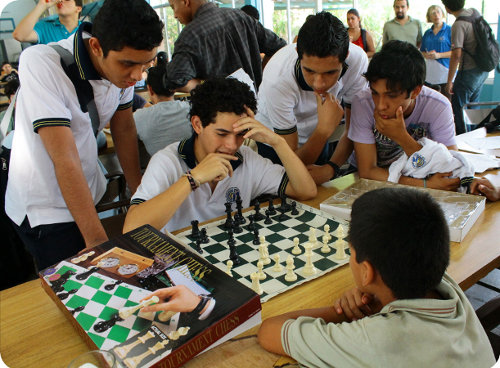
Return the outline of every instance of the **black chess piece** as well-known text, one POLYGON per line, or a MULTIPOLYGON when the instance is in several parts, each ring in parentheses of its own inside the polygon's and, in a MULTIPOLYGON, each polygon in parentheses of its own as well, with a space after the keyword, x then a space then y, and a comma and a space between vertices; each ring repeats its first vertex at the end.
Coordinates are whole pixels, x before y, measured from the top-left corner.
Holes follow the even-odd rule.
POLYGON ((99 267, 92 267, 87 271, 77 275, 76 278, 77 280, 81 281, 86 279, 92 274, 98 271, 99 269, 99 267))
POLYGON ((242 202, 239 192, 237 195, 236 203, 237 209, 237 213, 234 217, 236 221, 237 218, 237 222, 242 225, 246 223, 246 219, 244 217, 242 213, 242 202))
POLYGON ((278 216, 278 221, 280 221, 281 222, 286 220, 287 219, 286 212, 286 208, 284 207, 279 207, 279 209, 278 209, 280 213, 279 218, 278 216))
POLYGON ((209 239, 207 235, 207 230, 206 228, 202 228, 200 232, 200 235, 201 243, 205 244, 209 243, 209 239))
POLYGON ((198 253, 202 254, 203 252, 202 248, 201 247, 201 238, 197 238, 195 241, 195 243, 193 247, 198 253))
POLYGON ((233 229, 229 229, 228 232, 228 241, 227 241, 229 245, 234 245, 235 243, 234 235, 233 233, 233 229))
POLYGON ((233 265, 238 265, 242 262, 240 262, 240 258, 237 252, 236 246, 233 242, 233 244, 229 244, 230 255, 229 256, 230 259, 233 263, 233 265))
POLYGON ((263 216, 260 212, 260 202, 257 200, 255 200, 254 203, 254 211, 255 209, 254 217, 254 221, 257 222, 263 219, 264 219, 264 214, 263 216))
POLYGON ((239 222, 235 218, 233 230, 234 233, 238 234, 242 232, 243 231, 242 227, 241 227, 239 222))
POLYGON ((69 311, 73 316, 76 313, 84 310, 85 306, 80 306, 72 310, 69 310, 69 311))
POLYGON ((269 199, 269 201, 268 210, 270 211, 270 215, 275 215, 277 212, 275 208, 273 203, 273 199, 269 199))
POLYGON ((266 217, 264 221, 265 224, 272 224, 271 216, 270 218, 271 213, 269 209, 268 209, 265 211, 266 217))
POLYGON ((254 221, 254 217, 253 215, 249 215, 248 217, 249 221, 249 226, 248 224, 247 228, 249 231, 253 231, 255 227, 254 221))
POLYGON ((289 211, 291 208, 290 204, 288 204, 286 200, 286 196, 284 195, 283 194, 280 198, 281 200, 281 204, 278 210, 281 212, 280 208, 284 209, 284 212, 282 213, 289 211))
POLYGON ((295 216, 299 214, 299 212, 296 207, 297 205, 297 204, 294 200, 291 204, 291 215, 294 215, 295 216))
POLYGON ((198 224, 199 226, 199 222, 198 220, 195 220, 191 221, 192 228, 191 237, 195 238, 195 239, 199 237, 199 229, 198 224))
POLYGON ((122 281, 124 280, 117 280, 117 281, 111 284, 105 285, 104 288, 105 290, 109 291, 113 290, 116 286, 124 282, 122 281))
POLYGON ((254 237, 253 242, 254 245, 259 245, 260 243, 259 231, 258 228, 254 228, 253 233, 254 237))
POLYGON ((64 300, 68 298, 70 295, 74 294, 79 290, 77 289, 73 289, 66 292, 65 292, 57 294, 57 296, 60 300, 64 300))
POLYGON ((230 202, 226 202, 225 205, 226 209, 225 210, 227 217, 226 216, 226 221, 224 225, 224 228, 227 229, 231 228, 231 230, 234 226, 234 221, 233 221, 231 213, 232 213, 232 203, 230 202))

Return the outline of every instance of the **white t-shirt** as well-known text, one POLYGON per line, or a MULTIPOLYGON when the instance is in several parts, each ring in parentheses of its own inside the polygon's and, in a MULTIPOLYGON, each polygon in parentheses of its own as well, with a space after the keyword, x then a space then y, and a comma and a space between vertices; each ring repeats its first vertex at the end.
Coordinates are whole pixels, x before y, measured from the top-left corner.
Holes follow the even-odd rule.
MULTIPOLYGON (((274 164, 269 160, 262 157, 247 146, 241 146, 236 155, 240 159, 232 163, 234 172, 231 177, 227 177, 218 183, 213 193, 208 182, 202 185, 190 194, 177 210, 172 218, 161 230, 173 231, 189 226, 192 220, 205 221, 225 214, 225 202, 235 202, 239 191, 243 208, 249 207, 251 200, 262 194, 284 194, 288 180, 283 166, 274 164)), ((139 204, 156 196, 163 192, 176 182, 190 169, 194 167, 193 138, 180 142, 174 143, 159 151, 152 157, 139 187, 132 198, 131 204, 139 204)), ((233 205, 233 211, 237 207, 233 205)))
MULTIPOLYGON (((56 177, 53 164, 37 132, 40 127, 55 126, 70 126, 78 151, 83 171, 95 204, 99 201, 106 189, 106 180, 98 164, 96 140, 88 113, 83 113, 80 107, 74 86, 62 68, 59 55, 52 47, 45 45, 36 45, 25 50, 21 55, 19 69, 21 88, 17 99, 15 133, 11 156, 5 208, 8 215, 19 226, 27 215, 32 228, 39 225, 74 221, 61 193, 56 177)), ((106 125, 117 110, 131 107, 134 88, 120 89, 107 80, 96 79, 90 80, 100 120, 100 130, 106 125)), ((81 73, 88 79, 99 77, 90 60, 82 40, 82 28, 72 36, 57 43, 72 53, 75 44, 78 51, 77 64, 81 73)))
MULTIPOLYGON (((299 146, 303 145, 308 139, 317 125, 317 102, 313 91, 302 90, 295 77, 295 69, 298 57, 295 44, 290 44, 277 52, 266 65, 262 82, 259 88, 258 99, 258 112, 255 118, 279 134, 289 134, 298 131, 299 146)), ((367 86, 367 80, 361 75, 367 70, 368 62, 366 54, 359 46, 350 43, 348 56, 345 61, 348 66, 347 70, 337 83, 327 91, 350 106, 355 94, 367 86)))

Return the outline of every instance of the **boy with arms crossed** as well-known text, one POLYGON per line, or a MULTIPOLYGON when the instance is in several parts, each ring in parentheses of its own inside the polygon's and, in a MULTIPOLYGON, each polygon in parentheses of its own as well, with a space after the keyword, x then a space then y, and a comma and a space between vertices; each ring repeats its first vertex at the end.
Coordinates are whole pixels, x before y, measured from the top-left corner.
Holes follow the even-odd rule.
MULTIPOLYGON (((423 85, 426 73, 424 57, 416 47, 406 42, 394 40, 384 45, 381 50, 372 58, 365 76, 371 88, 358 93, 352 104, 351 121, 348 136, 353 142, 360 177, 374 180, 387 181, 389 174, 388 167, 404 153, 409 157, 423 147, 418 141, 422 136, 445 145, 448 149, 457 150, 452 110, 449 102, 443 95, 423 85)), ((431 188, 447 190, 456 190, 460 184, 460 178, 449 178, 450 172, 432 174, 428 179, 419 179, 402 176, 398 183, 416 186, 426 186, 431 188)))
POLYGON ((487 337, 470 303, 460 288, 445 272, 449 259, 449 231, 441 208, 427 193, 408 188, 383 188, 366 193, 355 201, 352 208, 349 236, 351 256, 350 267, 357 287, 347 292, 330 307, 291 312, 267 319, 262 324, 258 334, 259 343, 267 350, 275 353, 288 355, 308 367, 349 367, 372 366, 380 367, 419 366, 446 367, 456 366, 467 367, 491 367, 495 362, 493 352, 487 337))
POLYGON ((158 229, 171 231, 188 226, 193 219, 205 221, 224 214, 224 202, 233 202, 240 195, 243 207, 248 207, 252 199, 266 193, 291 196, 300 199, 308 199, 316 196, 317 188, 305 166, 289 147, 284 139, 270 130, 254 119, 256 104, 255 96, 247 85, 232 78, 207 80, 192 91, 190 117, 194 133, 191 138, 168 146, 153 156, 149 164, 140 186, 132 199, 131 206, 126 218, 124 232, 129 231, 144 224, 149 224, 158 229), (283 163, 283 167, 272 163, 242 144, 247 137, 268 144, 274 148, 283 163))

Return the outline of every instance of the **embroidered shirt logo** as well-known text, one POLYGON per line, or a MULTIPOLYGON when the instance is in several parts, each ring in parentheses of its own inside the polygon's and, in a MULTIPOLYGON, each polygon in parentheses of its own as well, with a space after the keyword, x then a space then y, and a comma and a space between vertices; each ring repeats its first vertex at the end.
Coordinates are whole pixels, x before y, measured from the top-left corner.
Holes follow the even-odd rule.
POLYGON ((425 157, 419 154, 414 154, 412 158, 412 164, 413 168, 420 168, 426 165, 426 162, 425 157))
POLYGON ((230 187, 226 192, 226 202, 230 202, 232 203, 236 202, 237 198, 240 197, 240 192, 239 188, 235 187, 230 187))

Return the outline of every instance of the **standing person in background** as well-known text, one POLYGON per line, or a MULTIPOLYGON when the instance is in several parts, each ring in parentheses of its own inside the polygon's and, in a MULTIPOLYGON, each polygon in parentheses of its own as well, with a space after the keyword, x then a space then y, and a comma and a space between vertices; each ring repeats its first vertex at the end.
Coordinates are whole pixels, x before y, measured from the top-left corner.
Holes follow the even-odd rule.
POLYGON ((451 99, 457 135, 466 132, 462 109, 465 104, 478 101, 483 84, 489 73, 479 69, 474 60, 472 55, 475 54, 477 44, 473 30, 472 23, 457 19, 461 16, 470 16, 474 14, 474 9, 464 9, 465 0, 441 0, 447 12, 457 18, 451 29, 452 50, 451 54, 446 91, 453 96, 451 99), (455 76, 459 63, 460 67, 455 78, 455 76))
MULTIPOLYGON (((426 59, 435 60, 445 67, 447 69, 449 69, 451 50, 451 27, 444 22, 444 12, 440 6, 436 5, 432 5, 428 9, 426 17, 428 22, 434 24, 424 34, 420 49, 426 59)), ((448 99, 452 96, 445 90, 446 82, 437 84, 441 87, 441 91, 448 99)))
POLYGON ((20 42, 28 42, 42 44, 46 44, 52 42, 56 42, 69 37, 74 34, 79 24, 79 15, 82 10, 82 0, 39 0, 35 8, 24 17, 13 32, 13 38, 20 42), (42 14, 52 6, 56 6, 58 19, 51 21, 38 21, 42 14))
POLYGON ((409 0, 395 0, 393 6, 396 17, 384 24, 383 33, 383 44, 385 44, 391 40, 399 40, 408 42, 419 48, 422 40, 422 28, 419 20, 408 16, 409 0))
POLYGON ((347 12, 347 16, 348 32, 350 41, 355 44, 361 47, 366 53, 369 58, 371 58, 375 52, 375 48, 374 41, 371 34, 366 30, 361 27, 361 19, 358 10, 352 8, 347 12))

